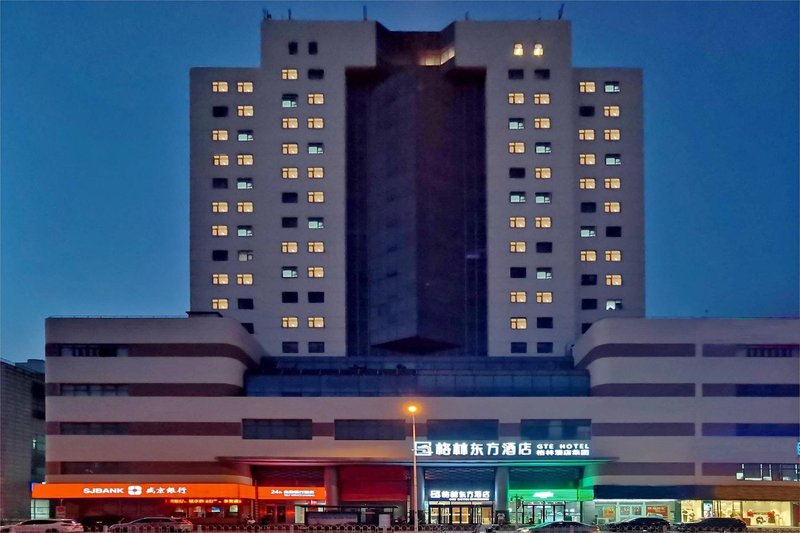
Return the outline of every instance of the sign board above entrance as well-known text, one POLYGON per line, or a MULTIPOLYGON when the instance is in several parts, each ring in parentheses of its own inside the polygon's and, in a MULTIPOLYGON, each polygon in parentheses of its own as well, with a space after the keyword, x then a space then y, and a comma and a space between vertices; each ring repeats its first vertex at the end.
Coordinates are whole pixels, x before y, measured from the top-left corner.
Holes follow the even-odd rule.
POLYGON ((472 441, 415 441, 414 446, 414 453, 417 457, 444 458, 454 458, 478 460, 488 458, 504 460, 519 459, 541 459, 586 458, 591 455, 590 441, 516 441, 512 442, 472 441))

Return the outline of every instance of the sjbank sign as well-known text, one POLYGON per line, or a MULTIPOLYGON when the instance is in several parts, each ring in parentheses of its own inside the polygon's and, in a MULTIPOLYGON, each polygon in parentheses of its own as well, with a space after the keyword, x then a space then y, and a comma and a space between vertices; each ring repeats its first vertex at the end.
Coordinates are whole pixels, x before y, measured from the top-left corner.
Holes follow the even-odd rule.
POLYGON ((414 455, 418 457, 426 457, 440 459, 470 459, 479 460, 488 458, 503 460, 521 459, 586 458, 591 456, 590 441, 516 441, 512 442, 494 441, 415 441, 414 446, 414 455))

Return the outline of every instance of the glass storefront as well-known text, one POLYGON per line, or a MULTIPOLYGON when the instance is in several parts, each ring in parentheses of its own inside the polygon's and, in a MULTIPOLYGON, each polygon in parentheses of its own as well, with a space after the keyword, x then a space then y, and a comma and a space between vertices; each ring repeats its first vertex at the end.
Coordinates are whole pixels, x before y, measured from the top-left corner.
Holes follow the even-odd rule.
POLYGON ((430 504, 428 512, 428 523, 436 525, 444 525, 459 524, 463 525, 472 524, 476 525, 479 524, 488 525, 492 523, 493 507, 492 505, 434 504, 430 504))
POLYGON ((595 500, 595 510, 597 517, 597 523, 601 525, 637 517, 645 517, 649 516, 665 518, 670 521, 682 521, 679 516, 676 516, 676 500, 595 500))
POLYGON ((687 522, 709 517, 728 517, 741 518, 750 527, 769 527, 790 526, 794 525, 792 521, 792 506, 791 502, 768 501, 716 500, 683 500, 679 501, 680 509, 680 521, 687 522))

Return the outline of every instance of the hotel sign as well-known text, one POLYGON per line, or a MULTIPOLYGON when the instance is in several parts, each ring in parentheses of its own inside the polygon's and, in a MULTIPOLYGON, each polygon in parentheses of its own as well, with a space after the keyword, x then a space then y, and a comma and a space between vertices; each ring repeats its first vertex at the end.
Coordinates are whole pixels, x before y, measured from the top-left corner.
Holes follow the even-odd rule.
POLYGON ((504 460, 523 459, 544 459, 589 457, 591 450, 589 441, 516 441, 512 442, 472 441, 415 441, 414 446, 414 455, 418 457, 441 458, 481 459, 488 458, 504 460))
POLYGON ((492 495, 491 490, 447 490, 432 489, 428 491, 428 501, 470 502, 480 502, 491 501, 492 495))
POLYGON ((323 487, 270 487, 264 486, 258 488, 258 499, 265 499, 308 500, 326 500, 326 489, 323 487))

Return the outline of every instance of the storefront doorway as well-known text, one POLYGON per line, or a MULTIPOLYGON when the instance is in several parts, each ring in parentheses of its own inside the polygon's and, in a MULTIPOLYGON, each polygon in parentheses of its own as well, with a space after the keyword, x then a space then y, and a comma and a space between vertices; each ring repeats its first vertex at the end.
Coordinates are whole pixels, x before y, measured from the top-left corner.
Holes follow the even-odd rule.
POLYGON ((432 505, 429 507, 428 520, 429 524, 444 525, 456 525, 460 524, 465 525, 492 524, 493 505, 462 505, 454 504, 452 505, 432 505))
POLYGON ((527 504, 524 506, 522 523, 535 525, 549 522, 565 520, 565 508, 566 506, 564 502, 548 502, 546 503, 539 503, 527 504))

